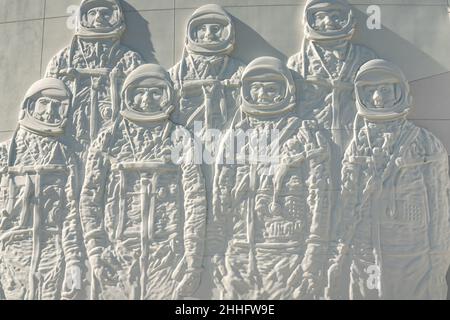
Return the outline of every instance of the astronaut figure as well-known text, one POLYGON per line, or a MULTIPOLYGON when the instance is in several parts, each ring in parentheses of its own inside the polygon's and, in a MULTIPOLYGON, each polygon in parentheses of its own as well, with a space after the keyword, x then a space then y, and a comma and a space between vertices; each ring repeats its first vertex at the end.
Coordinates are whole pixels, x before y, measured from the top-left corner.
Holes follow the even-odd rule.
MULTIPOLYGON (((120 40, 126 27, 123 14, 119 0, 83 0, 80 6, 77 21, 76 32, 71 44, 53 57, 48 66, 46 73, 47 77, 53 77, 63 80, 70 89, 73 95, 73 106, 69 116, 69 122, 67 135, 71 145, 80 157, 82 163, 85 163, 89 146, 101 130, 111 125, 119 110, 120 104, 119 98, 120 88, 126 76, 143 62, 140 55, 121 45, 120 40)), ((80 169, 81 179, 84 171, 80 169)))
POLYGON ((76 167, 73 156, 61 141, 66 125, 71 96, 63 81, 48 78, 41 80, 32 85, 26 94, 22 107, 18 127, 11 140, 0 145, 0 276, 0 295, 3 294, 5 299, 16 300, 50 300, 79 298, 81 286, 80 243, 78 212, 76 202, 76 167))
MULTIPOLYGON (((240 80, 243 70, 243 63, 232 57, 232 53, 235 48, 235 27, 232 19, 226 11, 218 5, 208 4, 197 9, 192 15, 187 24, 184 50, 182 58, 170 71, 175 88, 179 95, 179 104, 172 115, 172 119, 175 123, 185 126, 201 144, 202 171, 205 178, 207 196, 208 220, 212 215, 212 188, 214 176, 214 162, 220 137, 233 121, 236 114, 238 104, 235 100, 239 97, 240 80)), ((204 299, 210 297, 211 277, 205 274, 202 280, 202 288, 205 293, 204 299)), ((205 262, 207 270, 211 270, 209 257, 205 262)), ((207 255, 210 256, 214 254, 207 245, 207 255)))
POLYGON ((305 38, 300 52, 289 59, 288 67, 299 73, 303 80, 303 88, 300 97, 302 108, 300 112, 302 119, 316 119, 322 127, 331 131, 332 138, 343 154, 351 138, 353 122, 356 114, 356 108, 353 95, 353 84, 358 69, 366 62, 375 58, 375 54, 366 47, 350 43, 355 31, 355 19, 351 8, 345 0, 308 0, 304 12, 304 27, 305 38))
POLYGON ((291 73, 277 58, 261 57, 249 64, 242 77, 242 120, 227 132, 221 144, 214 183, 213 220, 208 227, 208 243, 214 247, 216 267, 215 280, 223 299, 275 299, 320 298, 323 287, 322 280, 325 254, 327 250, 328 224, 330 209, 328 189, 329 181, 329 170, 328 143, 318 130, 315 121, 300 122, 295 113, 295 88, 291 73))
POLYGON ((188 131, 176 126, 168 119, 173 109, 174 90, 168 73, 159 65, 143 65, 130 74, 124 84, 122 94, 123 105, 121 114, 123 119, 110 129, 105 131, 91 147, 86 168, 86 176, 82 192, 80 209, 85 241, 93 275, 92 299, 176 299, 192 295, 199 285, 204 245, 206 212, 206 204, 204 180, 199 166, 188 160, 174 162, 175 136, 184 136, 188 131))
POLYGON ((446 299, 447 293, 446 275, 450 262, 450 250, 448 154, 442 144, 434 135, 406 120, 412 102, 409 86, 402 71, 394 65, 384 60, 374 60, 365 64, 358 73, 355 84, 358 112, 363 124, 361 128, 355 130, 353 139, 346 152, 343 167, 342 210, 340 254, 329 272, 331 298, 370 299, 446 299), (336 279, 349 278, 349 282, 338 288, 336 279))
POLYGON ((202 129, 216 129, 223 130, 233 118, 237 108, 235 100, 239 93, 239 80, 243 70, 243 64, 230 56, 235 46, 235 31, 233 21, 226 11, 218 5, 208 4, 197 9, 191 17, 187 25, 185 45, 182 60, 170 70, 171 77, 181 96, 179 109, 174 112, 173 119, 176 123, 186 126, 189 130, 193 131, 195 122, 202 122, 202 129))

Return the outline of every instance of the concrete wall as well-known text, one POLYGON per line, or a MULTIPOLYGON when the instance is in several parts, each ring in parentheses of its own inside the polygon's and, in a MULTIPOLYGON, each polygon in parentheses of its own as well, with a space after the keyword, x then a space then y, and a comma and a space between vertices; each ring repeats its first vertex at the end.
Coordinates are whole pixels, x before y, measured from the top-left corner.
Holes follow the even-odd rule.
MULTIPOLYGON (((359 19, 359 31, 355 40, 372 48, 383 58, 389 59, 401 66, 411 82, 415 99, 415 108, 410 118, 434 132, 450 150, 450 38, 450 17, 447 0, 351 0, 359 19), (366 25, 368 6, 374 4, 381 6, 381 21, 383 25, 381 30, 369 30, 366 25)), ((195 8, 206 3, 220 3, 236 18, 237 32, 237 48, 235 55, 246 63, 259 55, 273 55, 285 59, 299 50, 302 36, 301 18, 305 0, 123 0, 129 27, 123 40, 125 44, 141 53, 149 62, 158 61, 169 69, 181 56, 186 21, 195 8)), ((17 111, 23 95, 30 84, 42 76, 49 60, 57 51, 69 43, 73 32, 69 27, 71 19, 68 9, 71 5, 78 5, 80 0, 0 0, 0 104, 0 140, 8 138, 16 125, 17 111)))

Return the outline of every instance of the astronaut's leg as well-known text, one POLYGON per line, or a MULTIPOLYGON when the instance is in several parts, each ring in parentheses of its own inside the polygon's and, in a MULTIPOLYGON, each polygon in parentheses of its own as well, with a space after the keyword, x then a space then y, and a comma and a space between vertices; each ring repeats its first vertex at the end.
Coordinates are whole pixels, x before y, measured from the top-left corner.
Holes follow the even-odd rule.
POLYGON ((369 253, 359 252, 358 254, 354 254, 350 268, 350 300, 375 300, 379 299, 379 289, 380 273, 378 267, 376 266, 373 254, 369 253))
POLYGON ((254 299, 253 295, 256 290, 256 285, 250 281, 248 273, 248 266, 249 262, 248 258, 248 251, 247 253, 237 254, 227 254, 225 257, 225 264, 227 273, 223 280, 223 299, 229 300, 250 299, 254 299))
POLYGON ((1 281, 0 282, 0 300, 6 300, 6 297, 4 293, 3 288, 1 281))
POLYGON ((136 281, 136 274, 134 266, 136 265, 136 259, 131 249, 128 253, 126 248, 114 248, 109 247, 104 249, 102 256, 102 261, 105 265, 106 271, 108 274, 108 279, 101 279, 95 278, 96 284, 97 297, 94 299, 105 300, 127 300, 132 299, 134 294, 133 285, 136 281), (122 253, 122 249, 125 254, 124 256, 122 253))
POLYGON ((301 264, 301 259, 299 255, 288 253, 289 252, 284 253, 277 250, 265 250, 259 249, 257 253, 258 270, 261 277, 262 287, 261 287, 259 299, 280 300, 293 299, 293 292, 295 288, 291 287, 288 283, 288 280, 295 271, 297 266, 301 264))
POLYGON ((179 264, 182 258, 180 254, 175 252, 174 248, 169 244, 162 244, 158 246, 152 247, 149 252, 148 263, 146 270, 146 286, 144 300, 159 300, 180 299, 176 295, 177 281, 172 276, 175 269, 179 264))
POLYGON ((27 295, 27 291, 29 288, 29 277, 31 258, 31 248, 32 246, 31 239, 23 239, 16 241, 12 240, 8 242, 0 253, 0 281, 2 288, 4 299, 9 300, 25 300, 27 295))
POLYGON ((64 257, 62 249, 56 237, 53 241, 49 239, 43 246, 40 256, 40 259, 37 271, 39 282, 37 286, 38 290, 38 299, 43 300, 57 300, 61 298, 62 289, 65 274, 64 257))

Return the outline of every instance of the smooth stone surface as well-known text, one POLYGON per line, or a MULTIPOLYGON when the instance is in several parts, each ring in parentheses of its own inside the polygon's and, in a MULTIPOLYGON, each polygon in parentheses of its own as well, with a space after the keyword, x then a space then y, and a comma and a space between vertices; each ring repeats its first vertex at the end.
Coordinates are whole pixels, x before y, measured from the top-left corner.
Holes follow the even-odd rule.
POLYGON ((18 21, 37 19, 40 19, 44 17, 44 9, 45 0, 13 0, 15 1, 7 0, 0 0, 0 23, 18 21))
MULTIPOLYGON (((125 0, 123 6, 123 10, 126 11, 159 10, 174 9, 174 0, 125 0)), ((67 16, 71 15, 67 11, 68 6, 79 6, 81 1, 75 0, 47 0, 47 5, 45 15, 46 18, 67 16)))
MULTIPOLYGON (((280 6, 287 5, 295 5, 302 4, 306 3, 306 0, 281 0, 276 2, 276 3, 272 0, 211 0, 206 3, 220 4, 225 7, 232 6, 272 5, 276 5, 280 6)), ((375 5, 387 4, 385 5, 416 5, 439 6, 447 5, 446 0, 427 0, 425 5, 423 1, 417 0, 349 0, 348 3, 358 5, 360 4, 375 5)), ((175 8, 195 8, 201 5, 205 4, 205 1, 201 0, 175 0, 175 8)))
POLYGON ((32 83, 40 78, 42 35, 43 23, 40 19, 35 21, 29 21, 0 24, 0 42, 6 44, 0 51, 0 66, 1 74, 0 79, 1 95, 2 97, 0 105, 1 110, 0 125, 0 130, 14 130, 17 125, 17 120, 21 101, 27 89, 32 83))
MULTIPOLYGON (((450 109, 448 103, 450 100, 450 72, 447 72, 440 75, 436 75, 429 78, 411 82, 412 93, 414 98, 414 107, 409 117, 412 119, 444 120, 450 120, 450 109)), ((444 141, 448 139, 447 137, 441 137, 444 141)))

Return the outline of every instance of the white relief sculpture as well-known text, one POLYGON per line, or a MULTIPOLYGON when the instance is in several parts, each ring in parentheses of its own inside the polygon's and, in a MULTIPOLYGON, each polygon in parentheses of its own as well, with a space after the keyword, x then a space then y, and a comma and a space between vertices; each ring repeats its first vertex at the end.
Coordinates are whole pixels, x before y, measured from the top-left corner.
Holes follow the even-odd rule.
POLYGON ((113 127, 100 134, 90 149, 86 169, 86 177, 82 191, 80 209, 85 241, 92 271, 92 299, 176 299, 192 296, 200 282, 204 246, 206 215, 206 202, 204 182, 200 167, 187 160, 175 164, 171 159, 176 146, 172 136, 183 129, 170 121, 169 117, 174 108, 174 90, 168 73, 159 65, 142 65, 129 75, 123 86, 121 120, 113 127))
POLYGON ((69 122, 67 135, 71 145, 81 158, 83 163, 86 161, 87 151, 91 143, 98 135, 101 130, 111 125, 114 119, 118 114, 120 106, 120 88, 126 76, 144 62, 139 54, 121 45, 120 40, 126 28, 124 17, 119 0, 82 0, 78 13, 75 35, 70 45, 54 56, 47 67, 46 76, 58 78, 64 81, 71 91, 73 95, 72 109, 69 115, 69 122))
POLYGON ((375 58, 375 54, 367 48, 351 42, 356 29, 354 13, 346 0, 307 0, 303 19, 305 36, 300 52, 289 59, 288 67, 299 73, 304 80, 302 87, 300 116, 304 119, 316 119, 323 128, 331 130, 333 141, 340 147, 343 154, 351 138, 353 121, 356 114, 353 83, 358 69, 366 62, 375 58))
POLYGON ((18 127, 11 140, 0 145, 0 195, 0 298, 12 300, 38 300, 73 299, 78 297, 80 287, 74 283, 72 275, 81 270, 81 239, 78 212, 76 202, 76 166, 70 150, 61 141, 67 121, 67 116, 72 96, 62 81, 50 78, 37 81, 27 92, 22 106, 18 127))
MULTIPOLYGON (((173 121, 184 126, 196 136, 202 143, 202 169, 205 179, 208 204, 208 213, 210 217, 212 210, 212 188, 214 173, 214 159, 220 137, 212 136, 214 132, 223 133, 233 120, 237 110, 237 99, 239 95, 240 80, 244 64, 231 56, 235 48, 235 27, 232 18, 220 5, 208 4, 197 9, 190 18, 187 24, 183 54, 181 60, 169 71, 179 98, 179 104, 172 116, 173 121)), ((202 279, 207 288, 212 286, 207 284, 211 276, 202 279)), ((210 262, 208 258, 205 262, 208 271, 210 262)), ((213 255, 207 247, 207 255, 213 255)))
POLYGON ((345 154, 342 173, 342 214, 339 253, 329 271, 328 297, 335 299, 445 299, 447 295, 446 273, 450 264, 450 243, 448 154, 440 141, 431 133, 415 125, 406 119, 412 103, 409 86, 403 73, 398 67, 384 60, 374 60, 365 64, 358 73, 355 84, 359 120, 355 124, 361 123, 355 130, 353 139, 345 154))
POLYGON ((219 156, 235 156, 233 165, 225 159, 217 164, 213 190, 213 220, 208 223, 208 242, 215 253, 215 283, 221 291, 223 299, 271 299, 318 298, 322 297, 324 268, 327 262, 323 260, 327 251, 330 209, 329 180, 329 143, 318 130, 315 121, 300 121, 295 114, 295 88, 291 73, 277 58, 261 57, 249 64, 242 75, 242 120, 226 132, 219 152, 219 156), (279 132, 268 140, 267 147, 258 151, 262 157, 257 159, 251 156, 254 141, 273 132, 279 132), (248 139, 243 143, 238 141, 232 132, 248 132, 248 139))
POLYGON ((239 94, 239 80, 243 70, 243 64, 231 56, 235 46, 235 31, 233 21, 226 11, 218 5, 208 4, 197 9, 191 17, 187 25, 185 45, 181 61, 170 70, 171 77, 180 96, 180 105, 173 115, 173 121, 185 126, 192 132, 195 120, 203 123, 203 130, 212 129, 223 130, 233 118, 236 111, 236 98, 239 94))
MULTIPOLYGON (((305 37, 300 52, 290 58, 286 66, 274 57, 259 57, 247 67, 233 56, 236 45, 234 20, 220 5, 208 4, 197 9, 188 20, 182 58, 169 72, 157 64, 145 64, 140 55, 120 44, 126 27, 120 0, 83 0, 74 23, 75 34, 70 45, 53 57, 46 70, 46 77, 31 86, 23 101, 17 129, 10 140, 0 144, 0 300, 121 299, 266 299, 275 300, 308 299, 446 299, 448 287, 445 277, 450 265, 450 186, 447 150, 433 134, 406 120, 412 105, 409 85, 402 71, 390 62, 378 60, 372 50, 352 42, 357 28, 355 12, 346 0, 307 0, 304 12, 305 37)), ((375 13, 365 27, 379 29, 381 23, 375 13)))

